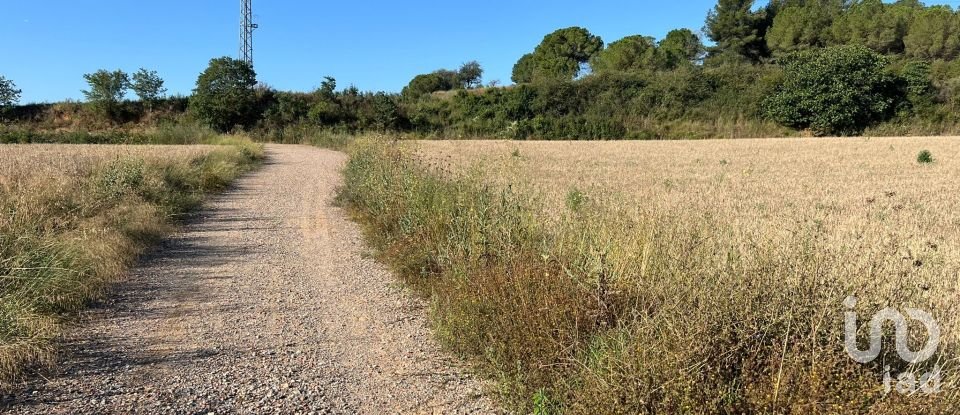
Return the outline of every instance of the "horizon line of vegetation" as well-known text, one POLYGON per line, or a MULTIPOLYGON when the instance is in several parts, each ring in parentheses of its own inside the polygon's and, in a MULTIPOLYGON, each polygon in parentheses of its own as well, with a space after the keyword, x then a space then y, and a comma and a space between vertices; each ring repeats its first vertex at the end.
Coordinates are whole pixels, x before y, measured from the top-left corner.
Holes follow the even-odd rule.
POLYGON ((0 117, 16 124, 6 130, 50 130, 65 126, 93 130, 150 126, 160 123, 200 123, 220 131, 243 130, 263 139, 295 142, 321 130, 354 133, 369 131, 406 133, 425 138, 604 139, 723 138, 798 135, 960 134, 960 13, 949 6, 925 6, 917 0, 771 0, 759 8, 754 0, 719 0, 706 18, 702 32, 715 45, 707 47, 700 35, 689 29, 672 30, 661 40, 635 34, 610 43, 580 27, 563 28, 547 35, 531 52, 520 57, 513 69, 514 86, 500 87, 498 81, 483 82, 483 66, 472 60, 455 70, 443 69, 415 76, 400 94, 363 92, 354 86, 338 90, 336 80, 327 76, 313 92, 280 92, 258 82, 252 66, 228 57, 212 59, 189 97, 164 97, 163 81, 156 72, 142 69, 131 77, 122 71, 101 70, 84 76, 91 88, 83 92, 88 104, 14 106, 21 93, 10 80, 0 79, 0 117), (123 101, 129 88, 140 98, 137 102, 123 101))

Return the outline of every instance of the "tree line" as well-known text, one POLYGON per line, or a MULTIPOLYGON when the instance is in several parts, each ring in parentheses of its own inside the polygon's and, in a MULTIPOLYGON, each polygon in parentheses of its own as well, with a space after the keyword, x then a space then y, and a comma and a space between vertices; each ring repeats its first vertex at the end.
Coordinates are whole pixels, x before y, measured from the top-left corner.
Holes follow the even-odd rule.
MULTIPOLYGON (((805 129, 816 135, 854 135, 876 127, 894 132, 957 133, 960 117, 960 13, 947 6, 926 6, 915 0, 886 3, 879 0, 773 0, 759 8, 753 0, 719 0, 706 17, 702 33, 713 43, 709 45, 692 29, 674 29, 660 39, 638 33, 609 43, 582 27, 563 28, 548 34, 513 66, 511 86, 499 87, 495 81, 483 86, 483 67, 475 60, 453 69, 441 69, 413 77, 400 94, 363 92, 353 86, 338 90, 334 78, 327 78, 312 92, 281 92, 258 83, 253 67, 228 57, 214 59, 199 78, 191 96, 180 105, 166 106, 184 110, 187 118, 223 131, 242 128, 273 139, 288 139, 291 133, 320 129, 354 132, 371 130, 406 132, 428 137, 474 137, 568 139, 687 138, 783 134, 805 129)), ((83 94, 100 115, 120 121, 131 118, 117 110, 127 90, 132 88, 143 104, 138 111, 148 112, 163 100, 163 82, 155 72, 142 70, 131 77, 121 71, 100 71, 85 76, 91 88, 83 94)), ((0 105, 10 107, 20 94, 11 81, 0 78, 0 105)))
POLYGON ((407 90, 419 92, 400 96, 410 130, 426 136, 490 136, 502 138, 678 138, 781 134, 804 130, 817 135, 855 135, 873 127, 892 133, 939 133, 960 131, 960 13, 947 6, 926 6, 916 0, 885 3, 879 0, 772 0, 758 8, 754 0, 719 0, 706 17, 702 32, 712 44, 690 29, 674 29, 660 39, 638 33, 609 43, 582 27, 564 28, 546 35, 540 43, 516 61, 512 75, 515 87, 485 89, 482 93, 459 92, 451 97, 416 88, 416 77, 407 90))

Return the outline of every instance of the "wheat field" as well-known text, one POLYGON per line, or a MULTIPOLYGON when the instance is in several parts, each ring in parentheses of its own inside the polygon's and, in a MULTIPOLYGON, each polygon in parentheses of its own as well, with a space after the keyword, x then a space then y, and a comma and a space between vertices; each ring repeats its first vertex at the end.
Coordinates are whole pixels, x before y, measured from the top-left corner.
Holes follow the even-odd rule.
POLYGON ((36 181, 40 182, 44 181, 83 177, 103 164, 124 157, 135 157, 147 160, 160 160, 183 161, 207 154, 218 148, 211 145, 192 145, 174 146, 152 145, 135 146, 123 145, 83 145, 61 144, 10 144, 0 146, 0 181, 1 189, 8 195, 11 187, 20 186, 27 182, 36 181))
MULTIPOLYGON (((408 145, 429 170, 446 177, 473 180, 521 196, 546 226, 574 241, 572 255, 593 255, 604 276, 613 280, 610 290, 629 300, 617 333, 600 335, 604 358, 586 358, 570 399, 587 412, 606 401, 637 395, 637 408, 653 399, 664 408, 691 410, 720 394, 742 406, 708 406, 711 410, 758 410, 784 412, 894 412, 911 408, 934 412, 955 403, 960 320, 957 316, 960 288, 960 138, 915 138, 784 139, 618 142, 423 141, 408 145), (844 299, 857 297, 861 345, 865 345, 867 319, 884 307, 921 309, 934 315, 942 332, 937 355, 923 364, 902 364, 893 352, 867 365, 854 364, 844 349, 844 299), (890 399, 884 392, 884 374, 920 373, 940 367, 945 385, 937 395, 907 394, 890 399), (701 388, 705 378, 726 385, 697 398, 688 388, 701 388), (677 388, 638 383, 650 379, 669 379, 677 388), (932 156, 932 163, 918 160, 924 150, 932 156), (680 401, 680 405, 659 395, 664 393, 680 401)), ((927 341, 927 333, 912 324, 909 343, 915 351, 927 341)))
POLYGON ((478 168, 485 177, 497 183, 531 187, 544 195, 550 204, 560 205, 571 190, 613 196, 638 207, 666 210, 707 210, 739 219, 738 225, 760 224, 775 225, 804 217, 816 217, 851 226, 871 222, 876 213, 891 209, 897 216, 886 221, 891 225, 927 226, 937 231, 955 232, 960 224, 960 214, 951 208, 959 202, 960 138, 851 138, 847 139, 764 139, 681 141, 601 142, 420 141, 416 144, 422 156, 438 166, 462 173, 478 168), (927 166, 917 163, 917 154, 929 150, 937 160, 927 166))
POLYGON ((938 276, 960 278, 960 196, 960 138, 856 138, 848 139, 781 139, 639 142, 579 142, 423 141, 416 144, 420 155, 431 164, 447 172, 478 175, 499 186, 512 186, 536 195, 548 215, 565 209, 574 195, 616 206, 618 210, 640 215, 654 213, 691 218, 709 216, 723 222, 740 237, 769 241, 792 235, 801 224, 815 222, 829 238, 829 243, 856 246, 865 255, 881 247, 894 248, 909 270, 914 262, 935 257, 942 261, 938 276), (929 164, 918 163, 917 156, 923 150, 930 151, 936 160, 929 164))

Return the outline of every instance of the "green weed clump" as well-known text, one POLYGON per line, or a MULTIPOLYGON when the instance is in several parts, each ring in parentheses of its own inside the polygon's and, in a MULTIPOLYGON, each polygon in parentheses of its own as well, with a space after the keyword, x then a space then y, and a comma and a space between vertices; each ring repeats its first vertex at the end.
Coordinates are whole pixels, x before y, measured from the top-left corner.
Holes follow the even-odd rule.
POLYGON ((583 192, 575 188, 570 190, 567 194, 566 201, 566 205, 571 211, 575 212, 579 212, 584 205, 588 200, 587 196, 583 192))
MULTIPOLYGON (((0 380, 14 380, 27 367, 53 363, 54 345, 64 318, 104 295, 106 287, 118 280, 143 250, 171 229, 172 219, 198 206, 205 195, 223 189, 240 174, 253 168, 262 157, 262 146, 235 136, 220 140, 227 145, 188 157, 164 157, 157 146, 122 156, 76 160, 80 168, 74 175, 54 174, 49 177, 35 171, 13 171, 17 179, 0 175, 0 208, 4 213, 0 219, 0 380)), ((30 157, 33 152, 51 150, 52 146, 40 150, 20 146, 21 157, 30 157)), ((68 160, 74 147, 64 146, 59 149, 68 160)), ((38 162, 50 161, 50 154, 37 153, 38 162)))
POLYGON ((650 212, 636 218, 597 198, 568 197, 577 200, 576 211, 560 213, 559 220, 542 220, 536 198, 509 187, 492 187, 470 176, 445 178, 414 159, 403 147, 375 140, 361 140, 352 144, 341 199, 352 209, 383 257, 402 277, 430 301, 435 331, 445 346, 475 363, 480 372, 499 381, 499 393, 508 407, 525 413, 947 413, 959 402, 948 378, 940 394, 885 395, 882 382, 887 364, 895 375, 908 370, 924 373, 937 361, 948 374, 958 353, 956 341, 943 339, 936 359, 917 367, 901 363, 889 346, 875 363, 861 365, 851 360, 844 348, 843 299, 856 292, 863 319, 883 307, 927 306, 924 292, 909 285, 878 284, 875 276, 894 271, 893 265, 868 261, 848 262, 844 246, 825 244, 821 227, 815 223, 799 223, 786 245, 758 239, 748 244, 726 237, 737 230, 709 215, 695 219, 672 212, 650 212))

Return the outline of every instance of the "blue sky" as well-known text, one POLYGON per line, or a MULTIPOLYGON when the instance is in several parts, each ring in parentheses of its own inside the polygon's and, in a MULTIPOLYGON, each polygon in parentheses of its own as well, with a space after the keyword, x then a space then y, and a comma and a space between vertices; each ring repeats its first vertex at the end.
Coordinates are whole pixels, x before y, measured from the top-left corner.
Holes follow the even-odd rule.
MULTIPOLYGON (((313 90, 327 74, 336 78, 341 88, 353 84, 363 90, 399 91, 414 75, 442 68, 454 68, 464 61, 477 60, 486 68, 485 80, 508 82, 513 63, 523 54, 532 50, 545 34, 562 27, 582 25, 609 42, 634 33, 662 37, 669 29, 686 27, 698 31, 715 0, 653 1, 582 0, 457 2, 433 0, 381 1, 308 1, 254 0, 255 17, 260 27, 255 36, 255 64, 259 80, 281 90, 313 90)), ((23 91, 23 103, 82 98, 83 74, 102 68, 133 72, 141 66, 159 71, 171 93, 189 94, 196 79, 211 57, 238 55, 239 0, 167 0, 150 2, 129 0, 0 0, 0 74, 14 81, 23 91)), ((958 6, 960 0, 942 2, 958 6)))

